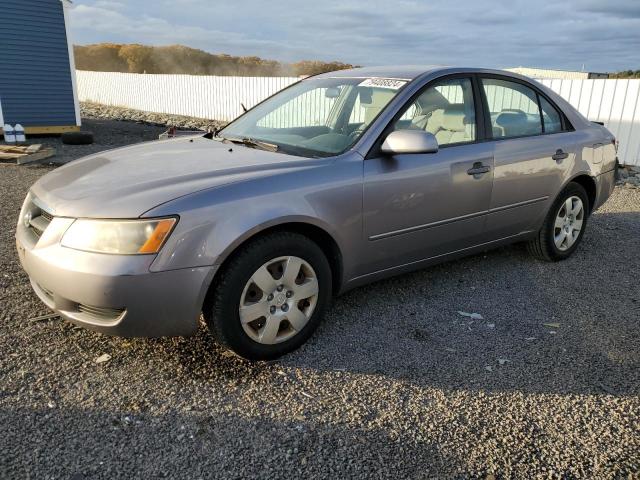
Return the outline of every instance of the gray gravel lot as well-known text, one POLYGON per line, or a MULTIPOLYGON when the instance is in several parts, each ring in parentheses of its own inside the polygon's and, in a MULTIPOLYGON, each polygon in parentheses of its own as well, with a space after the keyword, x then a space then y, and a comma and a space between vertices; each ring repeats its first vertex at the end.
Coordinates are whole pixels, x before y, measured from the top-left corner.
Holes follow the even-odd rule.
POLYGON ((144 141, 157 140, 159 135, 165 131, 167 127, 127 121, 120 121, 97 118, 83 118, 81 130, 94 133, 94 143, 89 145, 63 145, 59 137, 46 137, 38 136, 28 137, 28 143, 34 144, 38 143, 56 148, 56 155, 44 161, 47 163, 60 164, 97 152, 144 141))
MULTIPOLYGON (((504 248, 357 289, 337 299, 317 334, 303 348, 275 363, 249 363, 220 351, 203 328, 196 337, 184 339, 117 339, 89 332, 58 320, 31 323, 26 319, 48 312, 33 293, 18 262, 13 237, 19 208, 29 186, 52 167, 0 167, 0 478, 295 478, 460 478, 495 477, 636 478, 640 475, 640 189, 617 188, 611 200, 591 218, 583 244, 571 259, 553 265, 532 260, 520 245, 504 248), (483 321, 462 316, 458 311, 482 314, 483 321), (105 353, 112 356, 106 363, 94 362, 105 353)), ((153 127, 116 122, 126 133, 105 132, 103 142, 90 147, 65 147, 68 159, 114 144, 123 138, 154 138, 153 127)))

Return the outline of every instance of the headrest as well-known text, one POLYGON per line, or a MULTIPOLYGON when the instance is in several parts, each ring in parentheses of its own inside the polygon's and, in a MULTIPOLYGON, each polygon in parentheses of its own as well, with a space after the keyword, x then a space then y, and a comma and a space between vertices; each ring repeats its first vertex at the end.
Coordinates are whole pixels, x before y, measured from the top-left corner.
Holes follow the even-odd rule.
POLYGON ((371 98, 371 102, 368 104, 363 104, 362 106, 365 110, 365 122, 367 123, 371 122, 393 97, 395 94, 395 92, 391 90, 387 91, 379 89, 378 91, 374 92, 371 98))
POLYGON ((417 98, 416 103, 419 109, 419 114, 425 115, 438 109, 442 109, 446 107, 449 103, 445 97, 439 92, 434 88, 430 88, 422 94, 417 98))
POLYGON ((496 124, 502 127, 509 127, 515 125, 521 125, 527 123, 527 115, 523 112, 519 110, 507 110, 501 112, 496 118, 496 124))
POLYGON ((456 131, 461 132, 465 131, 465 125, 466 115, 464 109, 464 105, 456 105, 445 109, 442 113, 442 128, 451 131, 456 131))

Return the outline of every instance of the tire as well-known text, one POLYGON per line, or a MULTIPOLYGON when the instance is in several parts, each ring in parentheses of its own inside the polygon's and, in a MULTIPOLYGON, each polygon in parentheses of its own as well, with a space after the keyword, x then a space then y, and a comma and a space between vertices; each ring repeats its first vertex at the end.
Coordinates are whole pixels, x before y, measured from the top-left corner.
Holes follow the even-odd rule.
MULTIPOLYGON (((529 241, 527 245, 529 253, 538 259, 551 262, 560 261, 565 259, 572 255, 580 243, 586 229, 590 208, 588 197, 584 187, 577 183, 571 181, 558 196, 550 208, 546 216, 543 224, 541 228, 533 239, 529 241), (556 243, 556 235, 561 235, 563 228, 557 229, 556 220, 561 221, 561 216, 563 208, 566 213, 567 200, 571 198, 577 198, 581 199, 583 211, 581 219, 581 227, 571 245, 563 245, 561 249, 556 243)), ((578 204, 574 199, 574 205, 578 204)))
POLYGON ((92 132, 81 131, 76 132, 68 132, 62 133, 61 138, 63 144, 72 145, 88 145, 94 143, 94 138, 92 132))
MULTIPOLYGON (((212 335, 218 343, 242 357, 251 360, 268 360, 277 358, 296 349, 308 340, 321 322, 332 295, 332 275, 328 260, 318 245, 305 236, 291 232, 275 232, 251 241, 240 249, 223 268, 211 288, 203 310, 205 320, 212 335), (275 275, 268 272, 275 284, 266 288, 258 288, 258 283, 265 285, 265 277, 258 274, 266 272, 262 267, 274 270, 275 275), (243 308, 257 306, 266 315, 248 323, 256 314, 243 308), (301 260, 299 271, 292 284, 285 276, 286 271, 293 272, 301 260), (317 293, 314 297, 302 298, 317 287, 317 293), (245 301, 249 298, 261 299, 255 303, 245 301), (285 273, 278 279, 278 269, 285 273), (244 314, 242 322, 240 310, 242 306, 244 314), (291 269, 287 271, 287 265, 295 265, 291 269), (271 341, 274 330, 277 336, 271 341), (303 292, 305 286, 312 289, 303 292), (259 278, 259 283, 252 282, 259 278)), ((267 278, 266 284, 272 285, 267 278)))

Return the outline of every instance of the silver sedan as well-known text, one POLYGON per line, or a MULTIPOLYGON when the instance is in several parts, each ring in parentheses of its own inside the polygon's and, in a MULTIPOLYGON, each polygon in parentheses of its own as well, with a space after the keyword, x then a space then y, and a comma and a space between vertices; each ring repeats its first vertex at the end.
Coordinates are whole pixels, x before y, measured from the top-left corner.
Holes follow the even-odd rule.
POLYGON ((503 71, 442 67, 386 67, 348 70, 320 75, 298 82, 261 103, 215 134, 152 142, 95 154, 46 174, 30 189, 22 209, 16 235, 19 257, 37 295, 45 304, 70 321, 104 333, 127 336, 170 336, 196 333, 202 313, 216 341, 249 359, 273 359, 302 345, 316 329, 333 296, 369 282, 513 242, 527 242, 534 257, 549 261, 563 260, 575 252, 584 236, 589 215, 610 196, 615 182, 616 155, 615 138, 603 126, 590 122, 551 90, 524 77, 503 71))

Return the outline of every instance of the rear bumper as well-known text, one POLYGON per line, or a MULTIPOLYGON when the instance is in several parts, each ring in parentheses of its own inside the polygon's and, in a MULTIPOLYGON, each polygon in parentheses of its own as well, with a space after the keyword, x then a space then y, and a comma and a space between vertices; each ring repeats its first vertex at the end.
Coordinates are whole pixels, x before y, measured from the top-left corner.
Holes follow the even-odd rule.
POLYGON ((602 173, 596 177, 596 200, 594 206, 591 210, 593 212, 603 204, 604 204, 613 192, 617 178, 617 161, 616 163, 616 167, 610 171, 602 173))
POLYGON ((89 329, 112 335, 132 337, 184 336, 196 333, 204 297, 215 271, 215 267, 203 267, 157 272, 150 272, 149 268, 155 256, 151 255, 131 256, 110 255, 82 252, 62 247, 57 243, 40 246, 40 241, 30 237, 31 233, 27 229, 17 228, 16 241, 21 264, 29 276, 34 291, 46 305, 67 320, 89 329))

